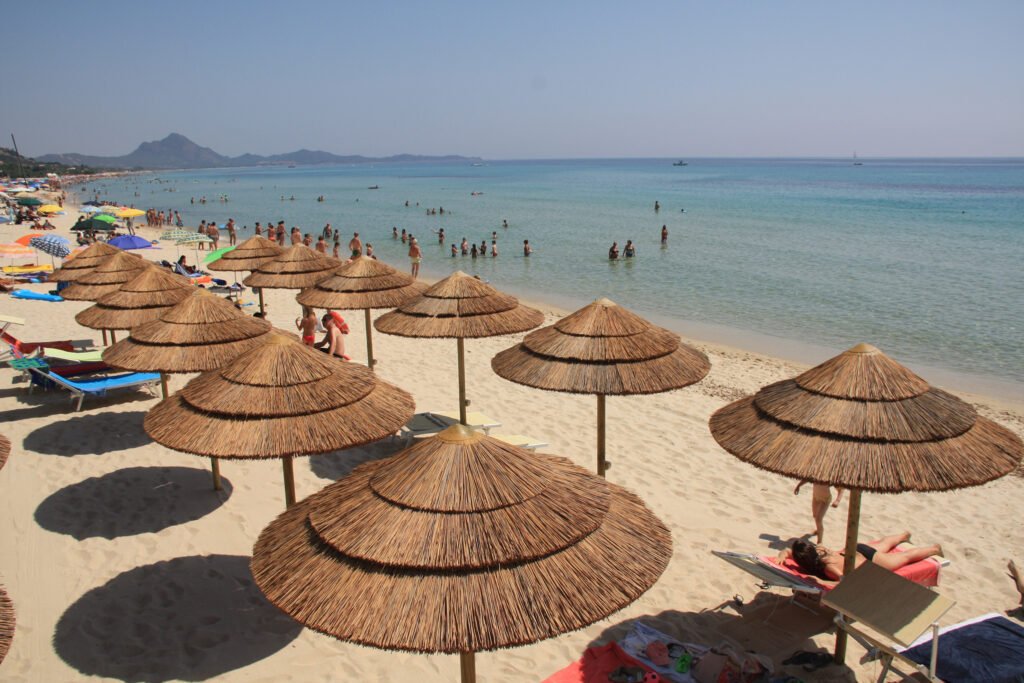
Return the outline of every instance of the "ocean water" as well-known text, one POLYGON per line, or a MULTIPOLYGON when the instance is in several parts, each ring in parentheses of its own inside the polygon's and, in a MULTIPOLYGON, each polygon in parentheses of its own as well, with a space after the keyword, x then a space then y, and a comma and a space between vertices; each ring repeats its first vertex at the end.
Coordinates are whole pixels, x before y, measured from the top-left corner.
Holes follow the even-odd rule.
POLYGON ((317 236, 326 222, 342 231, 344 245, 356 230, 382 260, 406 269, 408 248, 391 238, 392 225, 416 234, 424 250, 423 273, 441 277, 457 269, 480 276, 505 291, 574 308, 604 296, 685 334, 730 343, 730 332, 789 345, 796 360, 818 362, 833 352, 867 340, 907 365, 946 370, 1024 394, 1024 160, 861 160, 743 160, 693 159, 681 168, 666 159, 362 165, 333 167, 226 169, 146 174, 87 184, 78 195, 181 211, 187 226, 211 219, 221 224, 231 216, 251 234, 253 223, 282 220, 317 236), (492 230, 498 233, 499 258, 449 257, 450 242, 491 240, 492 230), (610 263, 607 248, 631 238, 638 257, 610 263), (670 230, 668 248, 659 247, 662 224, 670 230), (531 258, 521 256, 524 238, 535 248, 531 258), (445 215, 426 215, 427 207, 444 207, 445 215), (444 227, 448 244, 440 245, 435 231, 444 227), (806 358, 797 354, 801 344, 814 349, 806 358))

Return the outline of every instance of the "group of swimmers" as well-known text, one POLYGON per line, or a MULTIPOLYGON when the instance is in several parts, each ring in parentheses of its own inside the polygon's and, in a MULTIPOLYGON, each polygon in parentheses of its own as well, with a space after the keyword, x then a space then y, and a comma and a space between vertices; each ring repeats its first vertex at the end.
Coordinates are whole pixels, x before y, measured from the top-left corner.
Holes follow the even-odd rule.
MULTIPOLYGON (((631 240, 628 239, 622 251, 622 256, 625 258, 633 258, 636 254, 636 248, 631 240)), ((620 255, 619 247, 617 242, 613 242, 613 243, 609 250, 608 255, 609 260, 615 260, 619 259, 620 255)))

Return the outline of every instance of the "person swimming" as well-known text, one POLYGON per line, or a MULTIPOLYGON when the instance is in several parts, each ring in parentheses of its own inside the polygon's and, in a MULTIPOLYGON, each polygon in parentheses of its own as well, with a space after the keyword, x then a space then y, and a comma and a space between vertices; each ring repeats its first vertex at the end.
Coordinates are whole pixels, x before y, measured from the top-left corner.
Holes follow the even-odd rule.
POLYGON ((609 260, 617 260, 619 257, 619 250, 617 242, 613 242, 613 245, 609 248, 608 256, 609 260))
POLYGON ((625 258, 631 258, 635 256, 635 248, 631 240, 627 240, 627 242, 623 250, 623 254, 625 258))

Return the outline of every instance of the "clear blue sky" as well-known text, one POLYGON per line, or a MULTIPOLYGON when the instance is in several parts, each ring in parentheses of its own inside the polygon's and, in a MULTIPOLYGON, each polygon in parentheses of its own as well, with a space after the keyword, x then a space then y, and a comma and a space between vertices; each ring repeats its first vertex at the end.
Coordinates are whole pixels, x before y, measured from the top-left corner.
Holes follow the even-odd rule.
POLYGON ((46 3, 9 3, 3 8, 5 73, 0 85, 0 145, 13 131, 25 155, 58 152, 125 154, 142 142, 178 132, 223 154, 288 152, 303 147, 345 154, 458 154, 500 158, 763 156, 1004 156, 1024 156, 1024 3, 1020 1, 708 2, 411 1, 407 2, 232 2, 228 1, 120 2, 52 0, 46 3))

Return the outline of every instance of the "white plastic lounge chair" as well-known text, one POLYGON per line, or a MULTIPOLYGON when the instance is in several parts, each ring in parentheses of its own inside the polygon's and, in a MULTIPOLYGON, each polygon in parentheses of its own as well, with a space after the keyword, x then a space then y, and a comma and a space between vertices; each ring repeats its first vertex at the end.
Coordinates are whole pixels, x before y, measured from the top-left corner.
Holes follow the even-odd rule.
MULTIPOLYGON (((436 434, 450 426, 458 423, 458 413, 423 412, 415 414, 400 430, 400 434, 408 439, 436 434)), ((468 426, 475 429, 483 429, 486 435, 492 427, 500 427, 501 423, 480 413, 467 413, 468 426)))
POLYGON ((540 448, 547 447, 549 444, 524 435, 514 434, 494 433, 488 435, 494 438, 500 440, 515 446, 529 450, 536 450, 540 448))
POLYGON ((957 603, 952 600, 908 580, 871 562, 864 562, 859 568, 844 577, 837 587, 822 598, 822 604, 836 611, 835 623, 868 649, 870 653, 879 655, 884 665, 878 681, 884 682, 895 658, 908 664, 932 681, 941 680, 935 676, 938 648, 933 648, 929 665, 925 667, 905 657, 898 646, 907 647, 928 630, 932 630, 932 640, 937 643, 939 635, 938 621, 957 603))
POLYGON ((49 371, 33 368, 31 371, 42 376, 58 385, 67 389, 72 393, 72 400, 77 399, 76 411, 81 410, 82 402, 86 396, 104 396, 109 390, 154 386, 160 384, 160 373, 130 373, 78 380, 72 380, 49 371))
MULTIPOLYGON (((482 413, 476 412, 469 412, 466 416, 468 426, 474 429, 482 429, 488 436, 491 429, 502 426, 500 422, 482 413)), ((459 412, 435 412, 428 413, 435 419, 443 423, 442 429, 459 422, 459 412)))

